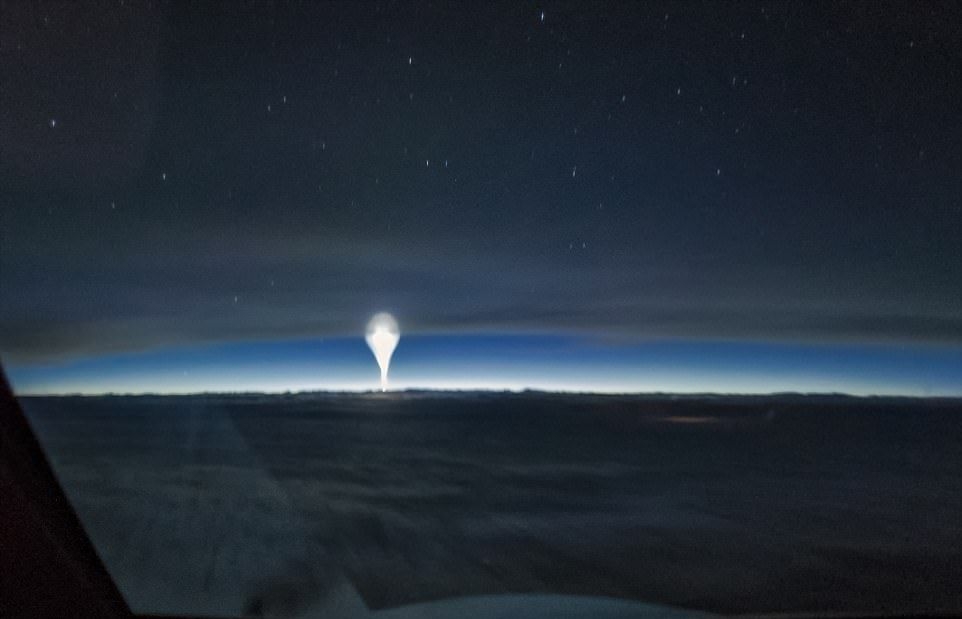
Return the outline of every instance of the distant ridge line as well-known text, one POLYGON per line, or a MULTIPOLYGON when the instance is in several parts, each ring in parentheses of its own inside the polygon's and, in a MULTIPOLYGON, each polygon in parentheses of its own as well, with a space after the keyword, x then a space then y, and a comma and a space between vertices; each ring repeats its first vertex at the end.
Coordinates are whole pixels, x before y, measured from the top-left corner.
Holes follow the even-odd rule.
POLYGON ((444 389, 410 388, 382 392, 378 389, 362 390, 237 391, 208 391, 167 393, 157 392, 51 393, 31 393, 15 394, 19 398, 135 398, 142 397, 165 398, 268 397, 284 398, 289 397, 362 397, 378 399, 390 399, 408 396, 441 397, 499 396, 506 397, 530 397, 601 398, 608 399, 631 398, 646 400, 778 400, 885 402, 937 402, 962 404, 962 397, 945 395, 865 395, 836 392, 780 392, 758 393, 688 392, 621 392, 571 391, 536 389, 444 389))

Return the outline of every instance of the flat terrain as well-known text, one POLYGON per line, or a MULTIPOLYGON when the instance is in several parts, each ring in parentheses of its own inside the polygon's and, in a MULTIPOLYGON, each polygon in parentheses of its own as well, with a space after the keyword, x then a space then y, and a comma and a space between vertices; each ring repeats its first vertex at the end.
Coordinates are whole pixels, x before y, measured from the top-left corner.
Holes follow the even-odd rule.
POLYGON ((23 398, 24 407, 97 548, 134 610, 176 613, 293 612, 312 604, 338 583, 349 582, 371 608, 478 593, 550 592, 613 596, 722 612, 962 609, 962 408, 959 401, 792 396, 742 397, 599 396, 427 392, 416 393, 23 398))

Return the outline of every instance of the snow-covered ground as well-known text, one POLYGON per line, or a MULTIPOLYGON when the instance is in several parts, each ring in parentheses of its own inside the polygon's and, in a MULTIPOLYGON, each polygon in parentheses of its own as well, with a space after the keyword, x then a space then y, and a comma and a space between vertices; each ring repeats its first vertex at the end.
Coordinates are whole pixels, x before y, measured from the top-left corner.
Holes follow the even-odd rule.
POLYGON ((686 399, 465 393, 461 394, 140 397, 136 398, 26 398, 23 404, 92 540, 134 610, 160 613, 296 615, 338 598, 350 605, 380 609, 453 597, 511 593, 551 593, 613 597, 722 612, 938 608, 962 611, 962 437, 961 411, 952 404, 785 399, 686 399))

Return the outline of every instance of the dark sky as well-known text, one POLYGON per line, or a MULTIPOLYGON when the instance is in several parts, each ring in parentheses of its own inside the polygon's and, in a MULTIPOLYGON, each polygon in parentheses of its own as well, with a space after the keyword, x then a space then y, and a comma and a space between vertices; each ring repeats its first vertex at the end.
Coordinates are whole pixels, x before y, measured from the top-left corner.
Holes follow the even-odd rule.
POLYGON ((392 310, 408 333, 590 333, 615 338, 680 338, 705 340, 960 346, 962 336, 962 11, 956 3, 641 2, 317 3, 42 3, 0 0, 0 350, 8 362, 25 363, 178 345, 356 334, 373 311, 392 310))

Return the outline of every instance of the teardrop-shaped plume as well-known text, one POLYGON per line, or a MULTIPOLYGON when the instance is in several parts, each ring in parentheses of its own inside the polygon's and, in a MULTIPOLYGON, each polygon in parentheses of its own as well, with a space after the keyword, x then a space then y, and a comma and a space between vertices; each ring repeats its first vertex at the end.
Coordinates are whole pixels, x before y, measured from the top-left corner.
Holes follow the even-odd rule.
POLYGON ((389 365, 391 358, 399 340, 399 330, 397 321, 390 314, 383 312, 373 315, 367 326, 365 340, 373 353, 380 369, 382 391, 386 391, 389 365))

